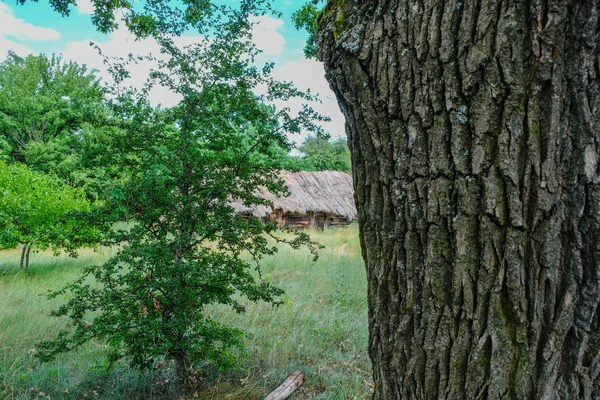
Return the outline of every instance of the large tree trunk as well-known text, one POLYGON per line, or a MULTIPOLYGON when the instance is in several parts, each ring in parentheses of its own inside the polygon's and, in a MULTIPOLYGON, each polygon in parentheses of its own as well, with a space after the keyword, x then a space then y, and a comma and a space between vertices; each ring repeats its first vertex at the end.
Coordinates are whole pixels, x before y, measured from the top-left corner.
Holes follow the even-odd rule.
POLYGON ((330 0, 318 20, 319 57, 324 61, 328 78, 343 111, 351 150, 362 247, 368 274, 370 353, 374 369, 375 399, 600 399, 600 322, 597 310, 600 299, 600 80, 598 0, 330 0))

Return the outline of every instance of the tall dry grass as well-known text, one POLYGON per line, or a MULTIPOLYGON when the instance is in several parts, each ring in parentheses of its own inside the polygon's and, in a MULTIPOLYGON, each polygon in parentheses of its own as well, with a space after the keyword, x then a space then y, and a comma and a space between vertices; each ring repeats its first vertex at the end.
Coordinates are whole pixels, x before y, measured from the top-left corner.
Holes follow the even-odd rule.
MULTIPOLYGON (((303 370, 307 380, 296 395, 295 399, 367 399, 370 391, 370 366, 366 351, 368 336, 365 274, 355 227, 350 228, 311 233, 314 239, 325 245, 318 262, 313 262, 309 253, 281 247, 277 254, 264 260, 263 275, 286 290, 281 307, 275 307, 262 303, 249 303, 245 314, 237 314, 229 309, 218 306, 208 310, 217 320, 239 327, 248 333, 245 350, 240 355, 240 370, 222 373, 207 366, 196 390, 182 398, 219 399, 261 399, 296 369, 303 370)), ((77 259, 43 253, 33 255, 29 271, 22 271, 18 269, 19 251, 0 252, 0 399, 181 399, 175 392, 172 369, 167 364, 153 372, 141 374, 131 370, 123 362, 110 372, 89 369, 103 360, 104 343, 91 343, 50 363, 40 364, 34 356, 36 343, 53 335, 67 322, 47 316, 65 299, 46 300, 44 294, 77 277, 82 268, 93 263, 100 263, 111 255, 110 248, 98 253, 84 250, 77 259)))

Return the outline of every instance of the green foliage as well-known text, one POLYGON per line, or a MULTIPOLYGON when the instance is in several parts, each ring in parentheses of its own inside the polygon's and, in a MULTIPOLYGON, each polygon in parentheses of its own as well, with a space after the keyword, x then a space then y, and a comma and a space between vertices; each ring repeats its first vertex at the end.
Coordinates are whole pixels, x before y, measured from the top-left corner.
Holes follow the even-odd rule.
POLYGON ((299 10, 295 11, 292 15, 292 19, 297 30, 305 30, 309 35, 304 50, 305 58, 317 58, 316 37, 316 31, 317 29, 316 20, 319 14, 318 4, 322 1, 318 0, 311 0, 311 1, 302 6, 299 10))
MULTIPOLYGON (((154 36, 167 33, 176 35, 180 35, 189 30, 194 30, 204 34, 210 34, 214 26, 206 24, 206 20, 210 19, 217 15, 227 13, 230 6, 226 4, 222 4, 209 0, 184 0, 180 2, 172 2, 161 0, 148 1, 140 3, 127 0, 91 0, 94 6, 94 11, 91 16, 92 22, 101 33, 108 33, 113 31, 119 26, 115 16, 122 17, 128 29, 138 37, 154 36)), ((271 10, 269 0, 241 0, 236 2, 239 6, 240 16, 247 15, 254 10, 271 10)), ((77 5, 77 0, 49 0, 54 10, 64 16, 69 16, 72 7, 77 5)), ((25 4, 27 0, 17 0, 17 4, 25 4)))
POLYGON ((20 57, 10 52, 8 57, 0 66, 0 159, 25 163, 34 170, 55 174, 74 186, 84 187, 90 197, 100 197, 110 181, 118 176, 110 165, 101 162, 102 154, 109 149, 104 147, 101 152, 95 153, 98 141, 107 144, 115 134, 116 127, 110 125, 110 120, 104 97, 104 91, 94 73, 72 62, 65 63, 58 57, 34 56, 20 57))
POLYGON ((316 36, 317 32, 317 21, 321 13, 323 7, 320 4, 324 2, 324 0, 310 0, 299 9, 292 14, 292 19, 297 30, 304 30, 309 35, 306 41, 304 52, 306 58, 317 58, 316 36))
MULTIPOLYGON (((77 247, 96 242, 99 237, 99 232, 89 225, 82 222, 78 217, 81 213, 91 210, 91 205, 81 190, 75 189, 63 183, 55 177, 33 171, 21 164, 10 164, 0 161, 0 249, 14 248, 19 245, 23 245, 23 251, 27 256, 27 265, 29 261, 29 250, 35 248, 44 250, 52 246, 56 252, 62 248, 74 252, 77 247)), ((20 264, 23 266, 23 256, 20 264)))
POLYGON ((13 159, 20 162, 26 162, 28 147, 31 143, 50 143, 57 139, 56 146, 82 128, 84 124, 94 122, 101 117, 103 95, 97 79, 83 67, 71 62, 65 63, 55 56, 48 58, 44 55, 21 57, 9 52, 8 58, 0 65, 0 134, 9 147, 8 155, 13 159))
MULTIPOLYGON (((243 336, 240 330, 219 323, 205 311, 208 305, 223 304, 239 312, 245 311, 242 299, 277 304, 282 291, 261 276, 260 260, 278 250, 265 237, 275 237, 276 225, 237 215, 231 205, 234 200, 249 206, 267 203, 255 194, 259 187, 266 187, 275 194, 286 190, 277 175, 277 164, 267 161, 274 148, 291 148, 285 134, 305 130, 320 131, 312 121, 325 119, 306 107, 295 117, 288 109, 278 110, 268 104, 274 100, 298 97, 312 101, 311 96, 298 91, 292 85, 273 81, 269 75, 273 65, 258 68, 253 59, 259 52, 248 40, 251 30, 247 17, 265 12, 258 2, 241 2, 240 8, 221 7, 202 17, 204 24, 211 27, 209 36, 184 49, 177 48, 169 35, 155 36, 168 60, 159 62, 160 68, 153 72, 146 88, 140 92, 130 89, 114 90, 122 94, 112 101, 112 116, 119 119, 125 140, 114 140, 113 145, 122 147, 112 153, 119 162, 129 162, 129 171, 118 190, 111 192, 103 214, 115 221, 125 218, 136 222, 132 229, 108 231, 108 243, 122 245, 117 254, 104 264, 87 268, 81 278, 51 296, 66 296, 69 300, 53 314, 70 317, 72 328, 60 331, 56 339, 41 344, 39 355, 42 360, 49 360, 62 352, 71 350, 92 339, 105 339, 108 345, 107 367, 124 357, 139 370, 152 369, 162 359, 174 360, 179 384, 187 383, 190 371, 209 362, 223 368, 231 367, 235 360, 230 350, 241 345, 243 336), (181 103, 170 109, 152 108, 146 98, 149 88, 160 85, 181 96, 181 103), (254 94, 259 85, 268 89, 265 95, 254 94)), ((305 244, 315 251, 314 245, 303 232, 285 241, 295 249, 305 244)), ((114 70, 126 74, 125 63, 114 70)))
POLYGON ((341 171, 351 173, 351 163, 350 152, 345 138, 339 138, 333 141, 328 138, 320 135, 308 136, 298 148, 298 149, 304 156, 298 159, 296 165, 298 169, 312 171, 319 171, 330 170, 341 171))
MULTIPOLYGON (((311 0, 294 13, 292 17, 297 30, 303 30, 309 34, 305 45, 304 52, 306 58, 317 58, 316 35, 320 24, 345 4, 345 0, 311 0), (326 6, 319 6, 324 3, 326 6)), ((334 37, 342 36, 346 32, 350 26, 347 15, 340 12, 332 22, 334 37)))
POLYGON ((323 171, 327 170, 340 171, 351 173, 351 163, 350 152, 345 138, 341 138, 331 141, 329 137, 322 134, 318 134, 307 137, 301 145, 297 147, 301 154, 299 155, 291 155, 288 149, 278 145, 274 145, 270 148, 256 160, 264 165, 273 165, 280 169, 285 169, 295 171, 323 171))

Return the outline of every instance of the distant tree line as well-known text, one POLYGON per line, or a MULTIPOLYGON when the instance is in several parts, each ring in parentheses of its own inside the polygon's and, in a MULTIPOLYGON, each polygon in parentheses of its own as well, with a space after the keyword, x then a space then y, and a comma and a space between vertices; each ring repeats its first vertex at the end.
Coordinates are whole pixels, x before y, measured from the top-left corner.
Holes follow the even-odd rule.
POLYGON ((298 148, 300 156, 289 155, 287 159, 287 165, 290 169, 294 169, 308 171, 323 171, 327 170, 340 171, 351 173, 351 164, 350 153, 347 142, 347 138, 343 137, 332 140, 327 136, 321 136, 311 135, 306 138, 298 148))
MULTIPOLYGON (((119 157, 116 153, 127 139, 122 121, 115 116, 111 101, 107 100, 108 89, 102 85, 95 72, 70 61, 63 61, 60 57, 43 55, 22 57, 10 52, 8 57, 0 66, 0 160, 23 163, 35 171, 53 174, 71 186, 83 188, 87 195, 94 200, 105 197, 110 186, 127 174, 128 165, 136 160, 119 157)), ((290 153, 288 144, 272 143, 270 151, 263 155, 265 164, 275 164, 284 169, 311 171, 334 170, 351 172, 350 154, 345 137, 332 140, 327 134, 308 135, 295 152, 290 153)), ((247 129, 236 134, 252 136, 252 129, 247 129)))

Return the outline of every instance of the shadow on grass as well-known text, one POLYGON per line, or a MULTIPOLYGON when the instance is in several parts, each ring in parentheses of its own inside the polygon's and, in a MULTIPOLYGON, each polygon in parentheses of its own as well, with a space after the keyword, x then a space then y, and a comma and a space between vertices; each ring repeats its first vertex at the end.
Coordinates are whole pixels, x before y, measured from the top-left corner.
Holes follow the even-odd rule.
POLYGON ((150 399, 163 400, 179 398, 170 369, 163 368, 147 373, 138 373, 130 369, 125 365, 119 365, 109 372, 86 369, 78 371, 72 371, 66 370, 59 365, 52 363, 40 365, 35 368, 24 368, 15 374, 0 387, 1 398, 9 400, 26 399, 44 399, 48 398, 69 400, 90 399, 141 399, 150 399))
POLYGON ((32 254, 29 266, 21 268, 19 257, 15 251, 7 252, 0 252, 0 279, 3 277, 36 277, 43 278, 53 276, 58 272, 71 271, 79 271, 88 266, 96 264, 107 259, 106 255, 90 250, 84 250, 77 257, 73 257, 63 254, 55 256, 50 252, 43 252, 32 254))
POLYGON ((205 368, 184 391, 180 391, 175 384, 174 370, 168 362, 151 371, 142 373, 131 369, 124 363, 120 363, 111 371, 98 371, 81 366, 84 370, 74 371, 64 368, 64 364, 52 363, 37 365, 32 355, 28 355, 21 366, 12 375, 5 375, 4 382, 0 379, 0 399, 6 400, 37 399, 58 399, 69 400, 92 399, 131 400, 176 400, 199 399, 213 400, 222 398, 251 400, 263 398, 265 389, 261 386, 272 375, 256 369, 250 372, 239 370, 222 373, 213 368, 205 368))

